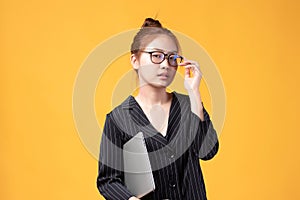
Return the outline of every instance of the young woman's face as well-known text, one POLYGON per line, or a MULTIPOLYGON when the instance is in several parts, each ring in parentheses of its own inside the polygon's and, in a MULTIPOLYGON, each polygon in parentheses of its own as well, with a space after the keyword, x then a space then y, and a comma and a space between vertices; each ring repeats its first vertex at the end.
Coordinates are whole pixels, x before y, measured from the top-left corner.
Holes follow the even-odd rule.
POLYGON ((163 35, 159 35, 142 50, 138 59, 133 54, 132 61, 133 67, 138 70, 138 74, 140 83, 140 86, 149 85, 156 87, 166 87, 171 84, 173 80, 177 70, 177 66, 171 66, 166 55, 165 58, 160 64, 156 64, 151 61, 156 62, 162 54, 154 52, 162 52, 169 55, 171 53, 178 53, 177 47, 173 40, 169 36, 163 35), (147 52, 153 52, 151 60, 151 54, 147 52))

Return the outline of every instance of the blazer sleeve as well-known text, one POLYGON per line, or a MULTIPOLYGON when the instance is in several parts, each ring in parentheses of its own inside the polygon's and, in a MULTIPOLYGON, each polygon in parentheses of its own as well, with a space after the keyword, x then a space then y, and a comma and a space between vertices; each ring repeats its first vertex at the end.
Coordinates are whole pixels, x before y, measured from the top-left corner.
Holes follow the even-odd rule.
POLYGON ((219 143, 217 134, 213 126, 213 124, 208 113, 203 106, 204 117, 204 121, 201 121, 199 117, 193 113, 192 114, 191 118, 193 124, 197 124, 199 126, 195 129, 197 130, 193 144, 193 148, 195 152, 198 157, 199 158, 203 160, 208 160, 214 157, 218 151, 219 147, 219 143))
POLYGON ((106 119, 100 145, 100 155, 99 157, 98 168, 97 187, 100 193, 108 200, 126 200, 133 196, 130 192, 126 187, 124 183, 123 160, 123 154, 122 149, 123 145, 122 134, 123 133, 115 124, 109 113, 106 117, 106 119))

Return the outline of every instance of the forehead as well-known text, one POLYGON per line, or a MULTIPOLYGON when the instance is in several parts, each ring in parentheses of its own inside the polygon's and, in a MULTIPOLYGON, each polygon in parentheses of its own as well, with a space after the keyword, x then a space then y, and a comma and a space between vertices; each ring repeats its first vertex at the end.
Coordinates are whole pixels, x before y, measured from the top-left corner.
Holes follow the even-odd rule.
POLYGON ((169 36, 165 35, 158 35, 148 44, 147 44, 145 48, 150 49, 160 49, 169 52, 177 52, 177 46, 175 42, 169 36))

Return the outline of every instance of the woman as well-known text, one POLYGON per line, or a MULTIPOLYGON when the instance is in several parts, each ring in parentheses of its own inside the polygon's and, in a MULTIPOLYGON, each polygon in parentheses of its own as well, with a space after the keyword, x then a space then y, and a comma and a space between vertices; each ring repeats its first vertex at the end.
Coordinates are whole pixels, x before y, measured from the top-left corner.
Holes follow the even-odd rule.
POLYGON ((219 145, 216 132, 213 127, 208 114, 203 106, 199 88, 202 75, 199 66, 195 61, 184 59, 180 54, 180 48, 178 40, 172 32, 162 26, 158 20, 147 18, 142 27, 135 37, 131 46, 131 63, 139 78, 139 91, 136 97, 130 96, 119 106, 107 115, 100 147, 99 171, 97 181, 98 190, 107 199, 138 199, 125 186, 124 179, 122 149, 124 144, 136 134, 142 130, 145 137, 145 142, 149 156, 155 185, 155 190, 139 199, 170 199, 174 200, 181 199, 193 199, 202 200, 207 199, 204 182, 199 162, 199 158, 203 160, 211 159, 217 153, 219 145), (185 67, 185 79, 184 84, 188 95, 179 94, 175 92, 169 93, 165 90, 173 80, 178 67, 185 67))

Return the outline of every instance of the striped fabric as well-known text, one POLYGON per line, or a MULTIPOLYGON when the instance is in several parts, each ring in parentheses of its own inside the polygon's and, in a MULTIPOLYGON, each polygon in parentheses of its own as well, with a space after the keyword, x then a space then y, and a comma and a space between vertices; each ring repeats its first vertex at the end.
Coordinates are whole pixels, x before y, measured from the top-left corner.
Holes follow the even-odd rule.
POLYGON ((205 120, 201 121, 198 116, 191 112, 189 96, 173 92, 173 96, 169 114, 167 134, 164 136, 158 132, 151 124, 133 96, 129 96, 123 103, 107 115, 101 141, 100 149, 99 166, 97 181, 97 187, 99 191, 106 199, 119 200, 128 199, 133 196, 124 184, 123 159, 122 148, 125 143, 136 134, 141 131, 144 135, 153 173, 156 189, 141 199, 150 199, 159 200, 166 199, 179 200, 184 199, 193 200, 203 200, 207 199, 205 186, 203 177, 199 162, 199 159, 208 160, 214 157, 218 150, 219 146, 217 135, 206 110, 204 108, 204 116, 205 120))

